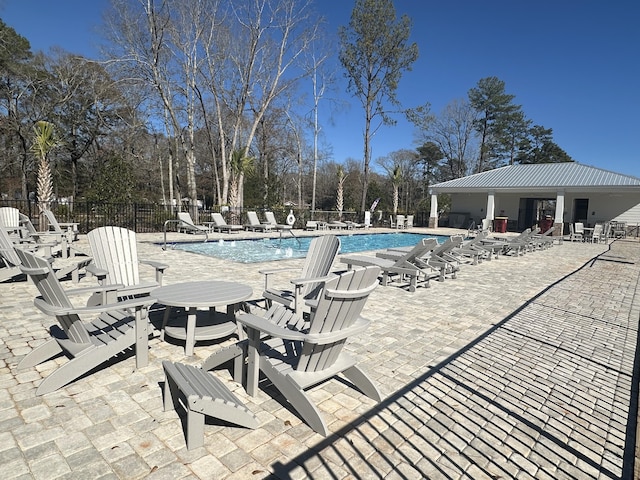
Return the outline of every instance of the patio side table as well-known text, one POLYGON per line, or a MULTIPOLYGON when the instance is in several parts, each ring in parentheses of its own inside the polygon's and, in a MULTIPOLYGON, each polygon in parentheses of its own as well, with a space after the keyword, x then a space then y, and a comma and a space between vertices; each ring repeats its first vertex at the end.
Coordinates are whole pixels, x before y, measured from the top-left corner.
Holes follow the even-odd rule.
POLYGON ((230 335, 237 331, 237 325, 235 321, 235 314, 240 303, 252 296, 252 288, 237 282, 219 281, 193 281, 164 286, 153 290, 152 294, 159 303, 166 306, 162 327, 161 340, 166 336, 185 341, 185 355, 189 356, 193 355, 195 342, 222 338, 230 335), (169 325, 171 311, 173 307, 187 309, 187 319, 185 325, 169 325), (209 317, 197 325, 197 312, 199 308, 209 308, 209 317), (226 306, 226 312, 217 312, 216 307, 226 306))

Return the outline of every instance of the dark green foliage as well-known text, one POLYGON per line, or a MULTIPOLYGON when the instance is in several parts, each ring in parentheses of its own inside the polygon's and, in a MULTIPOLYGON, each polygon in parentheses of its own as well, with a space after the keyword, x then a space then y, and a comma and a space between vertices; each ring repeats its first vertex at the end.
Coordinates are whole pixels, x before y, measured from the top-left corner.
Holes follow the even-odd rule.
POLYGON ((94 202, 117 203, 128 203, 137 200, 136 182, 134 172, 134 165, 126 161, 121 157, 114 154, 107 158, 101 165, 94 180, 86 196, 87 200, 94 202))
POLYGON ((520 146, 520 153, 516 158, 516 162, 524 164, 569 162, 574 161, 563 149, 553 142, 552 137, 552 129, 546 129, 542 126, 536 125, 529 130, 528 135, 522 142, 520 146))

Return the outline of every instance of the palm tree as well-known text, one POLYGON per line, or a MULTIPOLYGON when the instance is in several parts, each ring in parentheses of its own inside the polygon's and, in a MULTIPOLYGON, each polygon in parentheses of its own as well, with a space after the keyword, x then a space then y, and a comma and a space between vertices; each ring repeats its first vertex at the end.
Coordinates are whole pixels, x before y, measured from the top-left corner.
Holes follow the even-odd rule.
POLYGON ((240 150, 233 150, 229 166, 230 170, 229 203, 232 217, 230 223, 236 223, 238 216, 238 211, 241 205, 241 190, 245 174, 251 173, 254 169, 255 159, 246 155, 246 149, 240 150))
POLYGON ((342 165, 337 166, 338 188, 337 187, 336 207, 339 214, 339 220, 343 219, 342 218, 342 214, 344 206, 343 189, 344 191, 344 183, 348 175, 344 175, 344 170, 342 165))
POLYGON ((37 191, 38 205, 40 212, 39 226, 41 230, 45 230, 42 213, 49 208, 53 194, 52 175, 50 166, 47 158, 50 151, 59 144, 55 131, 54 125, 46 121, 37 121, 33 128, 34 132, 34 138, 31 150, 38 158, 39 162, 37 180, 37 191))
POLYGON ((391 177, 391 181, 393 188, 393 211, 394 215, 397 214, 398 207, 399 191, 399 187, 402 181, 402 172, 400 166, 396 163, 392 172, 391 177))

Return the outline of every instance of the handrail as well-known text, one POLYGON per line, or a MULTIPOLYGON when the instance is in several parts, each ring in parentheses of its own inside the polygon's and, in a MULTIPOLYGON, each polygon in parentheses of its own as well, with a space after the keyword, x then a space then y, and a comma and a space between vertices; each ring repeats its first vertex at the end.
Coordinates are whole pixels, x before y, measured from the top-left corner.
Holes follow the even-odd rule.
POLYGON ((280 243, 282 240, 282 235, 283 231, 287 231, 291 233, 291 235, 295 238, 297 242, 299 247, 301 247, 302 246, 299 238, 294 234, 293 229, 284 229, 280 228, 279 230, 278 228, 280 235, 280 243))
POLYGON ((164 240, 162 249, 165 250, 166 250, 166 241, 167 225, 170 223, 176 223, 176 224, 180 223, 180 220, 172 219, 168 220, 167 219, 164 223, 163 229, 164 235, 164 240))

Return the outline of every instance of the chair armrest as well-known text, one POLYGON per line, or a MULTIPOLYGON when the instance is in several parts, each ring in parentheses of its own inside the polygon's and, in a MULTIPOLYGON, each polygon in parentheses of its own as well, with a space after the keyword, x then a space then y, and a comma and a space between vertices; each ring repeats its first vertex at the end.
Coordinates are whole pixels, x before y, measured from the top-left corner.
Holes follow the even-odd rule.
POLYGON ((258 272, 264 275, 264 289, 267 290, 269 289, 269 281, 270 275, 277 273, 285 272, 290 271, 300 271, 300 268, 294 267, 284 267, 284 268, 261 270, 258 272))
POLYGON ((336 331, 317 334, 305 334, 304 342, 321 345, 334 343, 353 336, 367 329, 370 322, 366 319, 360 316, 350 327, 336 331))
POLYGON ((85 287, 74 289, 64 290, 68 296, 77 295, 91 293, 99 293, 115 291, 122 289, 125 286, 122 284, 112 284, 101 286, 101 285, 90 287, 85 287))
POLYGON ((104 304, 94 306, 76 307, 55 307, 45 302, 43 298, 39 296, 34 301, 35 306, 45 313, 52 316, 61 315, 77 314, 98 313, 102 313, 115 310, 125 310, 131 308, 139 309, 149 307, 155 303, 156 299, 152 297, 141 297, 114 303, 104 304))
POLYGON ((98 281, 98 282, 102 282, 106 277, 108 275, 108 271, 101 269, 94 264, 95 263, 91 263, 85 267, 86 271, 97 277, 98 281))
POLYGON ((369 326, 369 321, 361 317, 357 319, 352 326, 338 331, 315 334, 309 334, 279 326, 273 323, 270 319, 250 314, 238 314, 237 321, 250 329, 256 330, 273 337, 289 340, 306 342, 321 345, 333 343, 347 338, 363 331, 369 326))
POLYGON ((300 268, 294 267, 282 267, 284 268, 279 268, 264 270, 259 270, 259 273, 266 275, 270 275, 270 274, 289 271, 300 270, 300 268))
POLYGON ((311 278, 305 278, 293 279, 289 282, 297 286, 301 286, 312 283, 323 283, 335 277, 333 276, 335 275, 327 275, 327 276, 311 278))
POLYGON ((139 260, 140 263, 148 265, 156 269, 157 270, 164 270, 170 267, 169 266, 169 265, 159 262, 151 260, 139 260))
POLYGON ((164 270, 170 267, 166 264, 160 262, 149 260, 139 260, 139 263, 147 265, 153 267, 155 270, 155 278, 157 283, 161 286, 163 282, 163 278, 164 270))
MULTIPOLYGON (((238 313, 236 319, 237 322, 250 329, 256 330, 265 334, 275 337, 287 340, 292 340, 305 341, 306 335, 301 332, 283 327, 275 324, 274 322, 267 318, 261 317, 248 313, 238 313)), ((296 315, 289 311, 292 318, 296 315)))

